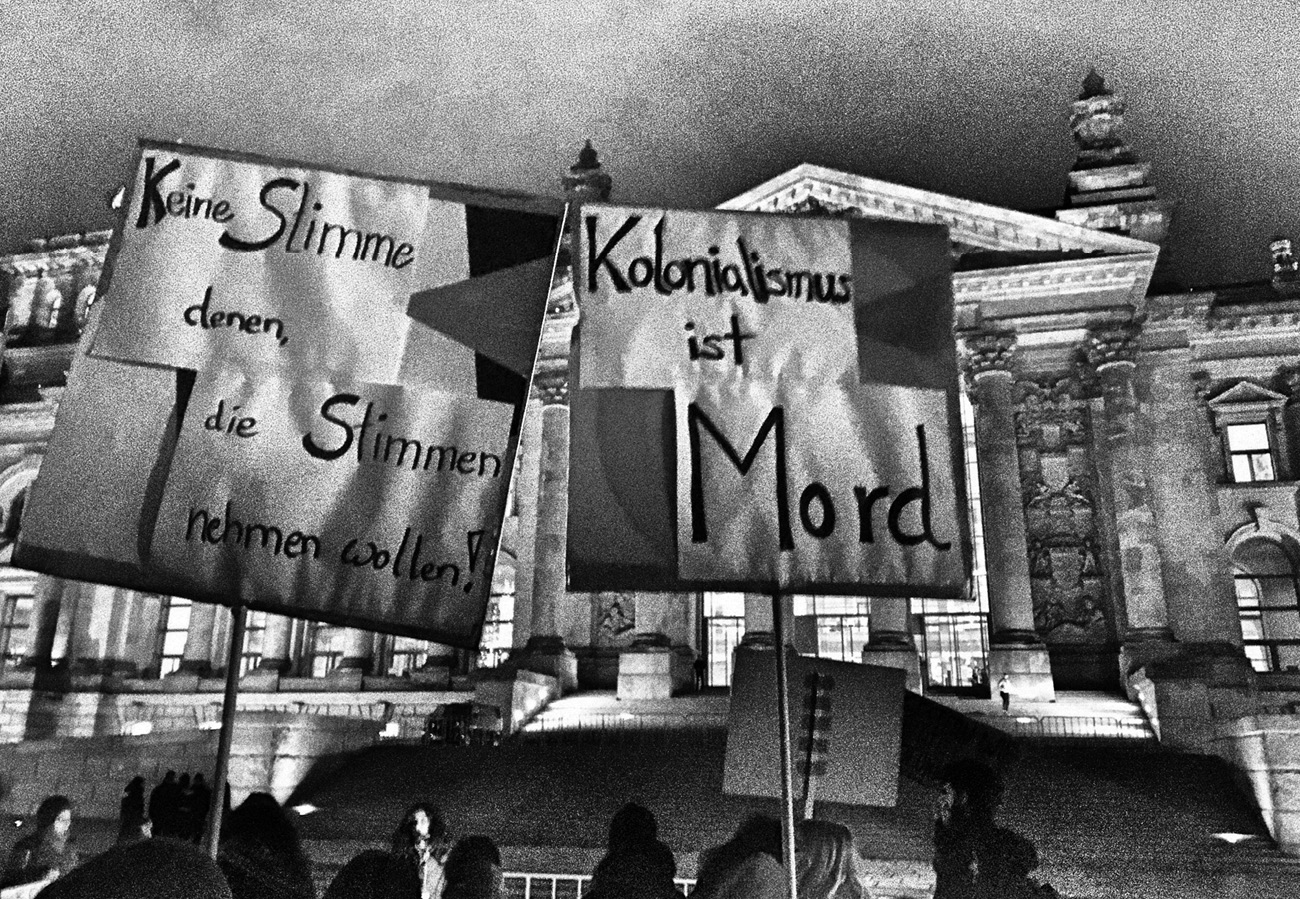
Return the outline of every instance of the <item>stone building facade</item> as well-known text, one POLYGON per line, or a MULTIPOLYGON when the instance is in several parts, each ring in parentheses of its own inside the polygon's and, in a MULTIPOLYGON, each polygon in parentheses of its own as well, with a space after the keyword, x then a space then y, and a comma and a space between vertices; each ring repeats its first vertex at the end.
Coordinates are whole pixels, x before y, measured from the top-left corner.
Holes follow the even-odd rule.
MULTIPOLYGON (((947 225, 952 242, 958 347, 962 358, 976 565, 968 601, 787 597, 799 650, 904 667, 914 690, 982 693, 1005 673, 1022 697, 1050 701, 1061 690, 1104 690, 1138 699, 1167 744, 1236 758, 1250 771, 1270 768, 1243 755, 1250 740, 1291 720, 1300 700, 1300 612, 1295 579, 1300 556, 1300 276, 1289 240, 1273 242, 1271 277, 1253 285, 1180 289, 1160 250, 1174 212, 1120 132, 1126 105, 1093 73, 1069 109, 1078 156, 1060 209, 1047 216, 1014 211, 813 166, 802 165, 722 205, 729 209, 875 217, 947 225)), ((528 690, 507 689, 507 704, 539 705, 539 690, 615 689, 628 696, 666 695, 689 687, 693 659, 705 660, 705 685, 726 684, 731 649, 739 642, 770 642, 773 628, 768 596, 567 592, 564 561, 568 456, 568 356, 578 307, 563 267, 553 288, 504 536, 491 617, 479 653, 255 613, 244 649, 244 700, 269 710, 325 702, 417 730, 428 705, 472 694, 476 684, 529 681, 528 690)), ((147 708, 162 730, 209 720, 230 619, 224 609, 96 585, 64 582, 0 565, 0 739, 17 740, 64 734, 117 734, 147 708)), ((103 263, 106 233, 34 241, 28 251, 0 258, 0 294, 7 304, 0 389, 0 544, 7 555, 16 536, 24 492, 39 468, 63 381, 103 263)), ((563 182, 570 197, 608 199, 612 183, 589 144, 563 182)))

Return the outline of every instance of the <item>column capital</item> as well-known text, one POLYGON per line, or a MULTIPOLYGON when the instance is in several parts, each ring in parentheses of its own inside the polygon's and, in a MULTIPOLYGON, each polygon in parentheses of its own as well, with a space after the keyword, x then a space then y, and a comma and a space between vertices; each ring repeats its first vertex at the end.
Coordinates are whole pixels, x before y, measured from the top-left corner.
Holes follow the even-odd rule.
POLYGON ((964 350, 962 357, 962 366, 969 385, 973 385, 980 375, 996 372, 1005 372, 1012 375, 1016 362, 1017 335, 1011 330, 997 331, 990 330, 969 333, 963 337, 964 350))
POLYGON ((1300 402, 1300 365, 1289 365, 1280 369, 1278 373, 1278 380, 1288 394, 1290 403, 1300 402))
POLYGON ((1090 328, 1083 348, 1090 366, 1099 371, 1113 365, 1122 364, 1130 367, 1135 366, 1142 323, 1139 319, 1115 323, 1090 328))
POLYGON ((539 371, 534 375, 533 391, 545 407, 567 405, 569 397, 569 387, 567 371, 555 371, 547 372, 539 371))

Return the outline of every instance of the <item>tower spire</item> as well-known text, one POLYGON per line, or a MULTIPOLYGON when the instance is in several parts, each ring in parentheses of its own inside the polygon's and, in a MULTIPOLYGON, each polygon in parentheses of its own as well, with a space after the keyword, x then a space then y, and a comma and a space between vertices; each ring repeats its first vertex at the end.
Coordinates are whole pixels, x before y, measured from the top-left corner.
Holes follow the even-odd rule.
MULTIPOLYGON (((1090 228, 1118 233, 1160 245, 1168 232, 1175 204, 1158 198, 1155 187, 1150 183, 1150 163, 1141 160, 1126 142, 1121 132, 1127 107, 1125 100, 1108 88, 1104 78, 1094 67, 1090 67, 1078 96, 1070 105, 1070 127, 1077 150, 1076 160, 1069 174, 1064 207, 1056 212, 1056 219, 1090 228)), ((1155 279, 1167 280, 1163 266, 1158 263, 1155 279)))

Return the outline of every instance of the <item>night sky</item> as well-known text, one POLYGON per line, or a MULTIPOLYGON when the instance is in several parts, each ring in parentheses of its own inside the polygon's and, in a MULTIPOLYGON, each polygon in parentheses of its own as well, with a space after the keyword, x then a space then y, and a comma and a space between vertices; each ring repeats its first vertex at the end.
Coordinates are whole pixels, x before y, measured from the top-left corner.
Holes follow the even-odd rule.
POLYGON ((615 200, 671 206, 712 206, 802 161, 1024 210, 1058 206, 1074 154, 1067 109, 1091 63, 1130 104, 1126 134, 1140 157, 1149 160, 1161 195, 1179 202, 1172 239, 1173 262, 1188 284, 1209 285, 1266 278, 1270 235, 1300 232, 1300 59, 1296 51, 1294 2, 915 0, 908 2, 673 3, 668 0, 566 0, 549 4, 391 0, 385 3, 268 0, 1 0, 0 252, 17 250, 28 237, 111 226, 105 198, 126 176, 137 136, 176 139, 383 173, 558 193, 558 176, 590 136, 615 180, 615 200))

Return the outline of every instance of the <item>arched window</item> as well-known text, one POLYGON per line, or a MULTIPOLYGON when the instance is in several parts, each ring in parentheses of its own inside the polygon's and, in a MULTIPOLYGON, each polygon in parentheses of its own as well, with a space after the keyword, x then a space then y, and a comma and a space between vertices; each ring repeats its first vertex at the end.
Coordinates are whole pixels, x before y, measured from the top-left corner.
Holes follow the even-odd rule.
POLYGON ((1260 538, 1243 541, 1233 553, 1234 581, 1245 652, 1258 672, 1300 670, 1300 599, 1297 594, 1295 564, 1282 545, 1270 539, 1260 538))

